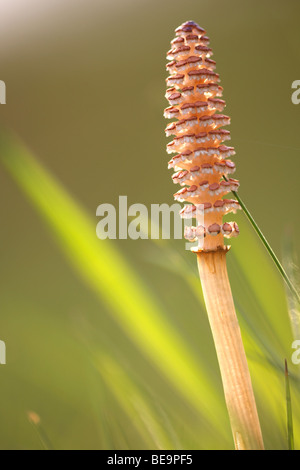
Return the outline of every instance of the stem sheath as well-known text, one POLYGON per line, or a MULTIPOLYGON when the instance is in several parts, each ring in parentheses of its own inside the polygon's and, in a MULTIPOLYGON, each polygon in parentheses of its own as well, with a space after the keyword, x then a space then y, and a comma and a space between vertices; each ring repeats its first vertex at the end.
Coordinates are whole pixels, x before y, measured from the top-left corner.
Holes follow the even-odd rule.
POLYGON ((229 417, 236 450, 264 450, 264 445, 250 375, 240 330, 236 314, 227 272, 226 257, 226 251, 217 251, 215 252, 201 252, 197 254, 199 272, 205 301, 218 359, 229 417))

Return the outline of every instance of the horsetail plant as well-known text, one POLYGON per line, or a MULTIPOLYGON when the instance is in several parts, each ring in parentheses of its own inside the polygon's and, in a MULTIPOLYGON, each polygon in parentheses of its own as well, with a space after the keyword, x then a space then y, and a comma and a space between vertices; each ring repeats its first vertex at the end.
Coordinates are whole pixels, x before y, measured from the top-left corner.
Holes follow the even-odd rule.
POLYGON ((221 114, 226 104, 221 98, 223 90, 219 83, 219 76, 215 71, 216 62, 211 59, 212 53, 205 30, 193 21, 188 21, 177 28, 175 38, 171 43, 171 49, 167 54, 167 69, 170 74, 166 81, 168 88, 165 96, 171 105, 165 109, 164 116, 169 119, 176 118, 166 127, 166 136, 174 135, 174 140, 167 145, 167 152, 177 154, 169 161, 169 167, 174 169, 173 181, 183 186, 174 196, 176 200, 190 202, 181 211, 181 216, 186 219, 196 219, 196 226, 185 226, 185 238, 197 244, 191 248, 197 255, 198 267, 205 302, 216 349, 233 437, 236 450, 263 450, 264 446, 250 375, 227 272, 226 255, 230 247, 224 244, 224 238, 236 237, 240 233, 236 222, 223 222, 223 216, 240 208, 238 200, 222 198, 232 191, 236 192, 240 182, 230 177, 235 170, 235 164, 228 158, 235 154, 234 149, 222 143, 230 139, 230 131, 221 128, 230 124, 230 117, 221 114))

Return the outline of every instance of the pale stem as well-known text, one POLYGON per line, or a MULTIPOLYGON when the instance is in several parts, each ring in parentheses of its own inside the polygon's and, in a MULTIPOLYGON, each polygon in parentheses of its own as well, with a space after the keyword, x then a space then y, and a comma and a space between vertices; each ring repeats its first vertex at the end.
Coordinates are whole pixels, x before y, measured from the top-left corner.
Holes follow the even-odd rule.
POLYGON ((228 412, 236 450, 264 450, 264 445, 250 375, 237 317, 234 305, 227 271, 225 250, 214 252, 201 252, 197 254, 199 272, 208 315, 217 354, 228 412))

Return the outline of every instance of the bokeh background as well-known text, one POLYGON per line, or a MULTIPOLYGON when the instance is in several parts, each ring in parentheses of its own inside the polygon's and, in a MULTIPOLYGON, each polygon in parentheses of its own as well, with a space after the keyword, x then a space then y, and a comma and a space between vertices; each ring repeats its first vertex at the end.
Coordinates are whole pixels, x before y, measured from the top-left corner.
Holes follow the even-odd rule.
MULTIPOLYGON (((297 235, 300 229, 299 210, 300 107, 291 103, 291 83, 300 78, 299 48, 300 44, 299 19, 300 5, 297 0, 210 1, 206 0, 66 0, 62 1, 12 0, 0 4, 0 77, 7 85, 7 104, 0 107, 0 132, 13 132, 13 143, 1 149, 1 229, 0 338, 7 343, 7 366, 1 366, 0 449, 39 449, 48 439, 56 449, 141 449, 146 448, 231 449, 232 443, 215 353, 202 299, 193 255, 184 250, 184 241, 154 243, 150 240, 115 240, 107 243, 96 239, 96 207, 103 202, 117 205, 119 195, 127 195, 129 204, 171 203, 174 189, 167 166, 164 129, 165 55, 177 26, 192 18, 208 31, 227 103, 226 113, 232 117, 231 131, 242 197, 280 259, 291 260, 291 252, 282 249, 295 240, 295 257, 300 254, 297 235), (128 304, 128 320, 124 328, 124 299, 136 296, 141 295, 141 315, 128 304), (28 410, 39 414, 42 426, 32 426, 28 419, 28 410), (145 314, 153 328, 148 330, 145 314), (172 344, 170 331, 177 334, 172 344)), ((266 446, 275 449, 287 448, 283 363, 285 356, 290 361, 293 336, 283 283, 242 213, 237 215, 242 231, 229 255, 229 271, 253 379, 266 446)), ((290 364, 296 446, 300 425, 298 367, 290 364)))

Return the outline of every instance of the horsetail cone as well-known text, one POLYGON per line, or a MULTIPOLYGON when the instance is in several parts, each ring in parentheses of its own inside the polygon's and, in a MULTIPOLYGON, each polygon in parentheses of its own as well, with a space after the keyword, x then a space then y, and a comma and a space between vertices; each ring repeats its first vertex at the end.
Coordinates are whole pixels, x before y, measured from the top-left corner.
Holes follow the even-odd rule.
POLYGON ((177 28, 175 38, 171 43, 171 49, 167 54, 169 76, 166 80, 168 88, 166 94, 170 106, 165 109, 164 116, 173 121, 166 127, 166 136, 173 136, 173 140, 167 145, 167 153, 175 153, 168 165, 175 171, 172 177, 174 182, 183 187, 175 193, 175 200, 189 203, 182 208, 181 213, 182 218, 196 218, 196 224, 185 228, 185 238, 191 241, 198 241, 197 246, 191 249, 197 253, 198 267, 203 293, 218 359, 235 448, 241 450, 262 450, 264 447, 250 375, 227 273, 226 256, 229 247, 224 244, 224 237, 230 238, 239 235, 237 223, 224 221, 223 217, 230 212, 235 213, 240 207, 238 201, 227 198, 227 193, 238 190, 239 182, 231 177, 235 170, 235 165, 229 158, 235 154, 234 148, 224 144, 230 137, 230 131, 223 127, 230 125, 230 118, 222 113, 226 103, 221 98, 223 90, 219 83, 219 75, 215 72, 216 62, 211 59, 212 53, 205 30, 193 21, 188 21, 177 28), (198 217, 200 211, 202 218, 198 217))
POLYGON ((205 35, 205 31, 194 22, 189 21, 185 23, 176 30, 177 37, 171 42, 172 48, 167 54, 167 59, 171 61, 166 66, 170 75, 166 80, 168 88, 166 94, 170 106, 166 108, 164 114, 167 119, 175 119, 166 128, 166 136, 174 136, 172 141, 167 145, 167 153, 175 153, 169 163, 169 168, 174 168, 173 181, 184 187, 175 193, 174 197, 176 201, 192 203, 182 208, 181 215, 184 218, 196 217, 198 206, 204 213, 205 225, 198 225, 185 228, 185 238, 191 241, 199 240, 199 250, 210 251, 220 249, 226 250, 224 243, 224 237, 234 237, 240 232, 235 222, 223 222, 223 216, 240 208, 239 204, 236 200, 223 198, 232 190, 237 191, 239 182, 231 177, 235 170, 235 164, 228 158, 235 154, 234 148, 223 144, 230 139, 230 131, 222 127, 230 125, 230 118, 222 113, 225 107, 225 101, 221 99, 223 90, 219 83, 219 75, 215 72, 216 64, 211 58, 212 50, 209 46, 209 38, 205 35))

